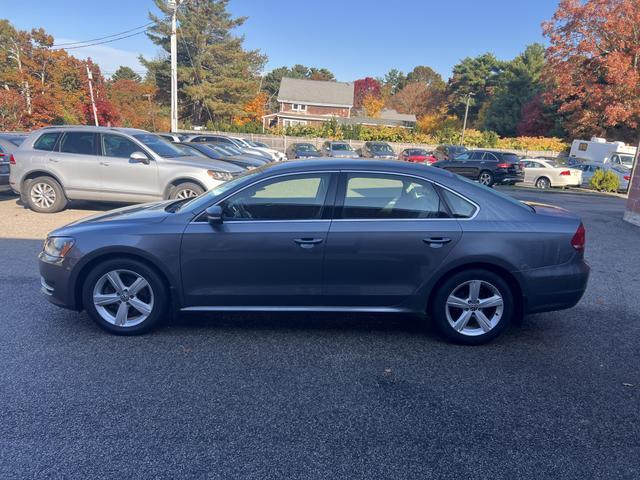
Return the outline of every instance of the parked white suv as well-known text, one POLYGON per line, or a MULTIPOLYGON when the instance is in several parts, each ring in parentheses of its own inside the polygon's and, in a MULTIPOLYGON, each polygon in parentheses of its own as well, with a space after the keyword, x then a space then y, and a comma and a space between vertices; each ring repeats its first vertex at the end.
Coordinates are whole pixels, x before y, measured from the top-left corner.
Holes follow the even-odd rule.
POLYGON ((45 213, 53 213, 64 209, 69 200, 84 200, 138 203, 158 200, 194 197, 242 173, 244 169, 230 163, 190 156, 180 149, 157 135, 139 129, 78 126, 45 127, 31 133, 13 154, 9 181, 12 188, 32 210, 45 213))

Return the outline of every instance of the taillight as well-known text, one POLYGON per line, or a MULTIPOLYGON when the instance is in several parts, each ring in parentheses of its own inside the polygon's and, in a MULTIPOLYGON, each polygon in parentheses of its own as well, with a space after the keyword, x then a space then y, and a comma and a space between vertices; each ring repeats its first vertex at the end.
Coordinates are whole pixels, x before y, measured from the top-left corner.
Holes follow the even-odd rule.
POLYGON ((568 170, 567 170, 560 172, 559 175, 564 176, 570 176, 571 174, 572 173, 568 170))
POLYGON ((624 175, 624 180, 628 181, 630 179, 630 175, 624 175))
POLYGON ((586 240, 586 231, 583 224, 581 223, 575 233, 571 240, 571 246, 576 250, 580 252, 584 252, 585 248, 586 240))
POLYGON ((499 163, 498 165, 497 163, 497 168, 501 168, 508 169, 510 165, 509 163, 499 163))
POLYGON ((16 165, 16 161, 14 155, 12 154, 10 154, 9 159, 9 164, 12 165, 16 165))

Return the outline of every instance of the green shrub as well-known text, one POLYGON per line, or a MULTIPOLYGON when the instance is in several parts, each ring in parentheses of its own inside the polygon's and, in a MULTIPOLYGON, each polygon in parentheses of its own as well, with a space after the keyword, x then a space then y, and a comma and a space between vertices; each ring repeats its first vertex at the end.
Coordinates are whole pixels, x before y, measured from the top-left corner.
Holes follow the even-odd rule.
POLYGON ((600 169, 595 172, 590 181, 591 187, 598 191, 611 192, 616 192, 619 188, 620 184, 618 176, 612 172, 600 169))

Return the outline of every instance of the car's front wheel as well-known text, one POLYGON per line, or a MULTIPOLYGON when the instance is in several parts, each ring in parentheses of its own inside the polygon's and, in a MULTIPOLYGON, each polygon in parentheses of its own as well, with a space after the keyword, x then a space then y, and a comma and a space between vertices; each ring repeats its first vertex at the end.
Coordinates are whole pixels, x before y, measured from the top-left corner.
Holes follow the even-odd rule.
POLYGON ((189 182, 185 182, 179 184, 172 189, 169 195, 169 199, 181 199, 194 198, 204 193, 204 189, 199 185, 195 183, 189 182))
POLYGON ((168 305, 168 292, 162 279, 154 270, 143 263, 132 259, 113 259, 100 264, 92 269, 84 282, 82 294, 84 307, 93 320, 101 327, 113 333, 127 335, 144 333, 154 327, 162 318, 168 305))
POLYGON ((491 340, 503 332, 510 322, 514 313, 514 301, 511 289, 502 277, 492 272, 484 270, 470 270, 457 273, 445 281, 434 295, 430 311, 431 316, 444 336, 456 343, 471 345, 483 344, 491 340))

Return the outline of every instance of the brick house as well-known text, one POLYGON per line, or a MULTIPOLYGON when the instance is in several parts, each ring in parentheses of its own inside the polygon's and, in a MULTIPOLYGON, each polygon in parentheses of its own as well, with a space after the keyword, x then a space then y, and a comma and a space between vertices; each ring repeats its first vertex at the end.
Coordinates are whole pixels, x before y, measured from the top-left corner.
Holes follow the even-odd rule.
POLYGON ((379 117, 374 118, 354 115, 354 84, 352 83, 298 79, 284 77, 281 81, 277 99, 279 106, 279 112, 263 116, 263 127, 285 127, 301 125, 317 126, 334 118, 339 124, 358 124, 372 126, 386 126, 412 128, 416 122, 415 115, 398 113, 394 110, 386 109, 382 111, 379 117))
POLYGON ((319 125, 333 118, 349 118, 353 107, 354 91, 353 83, 308 80, 304 79, 297 79, 284 77, 281 81, 277 99, 280 111, 263 117, 264 126, 280 126, 285 127, 299 125, 319 125))

